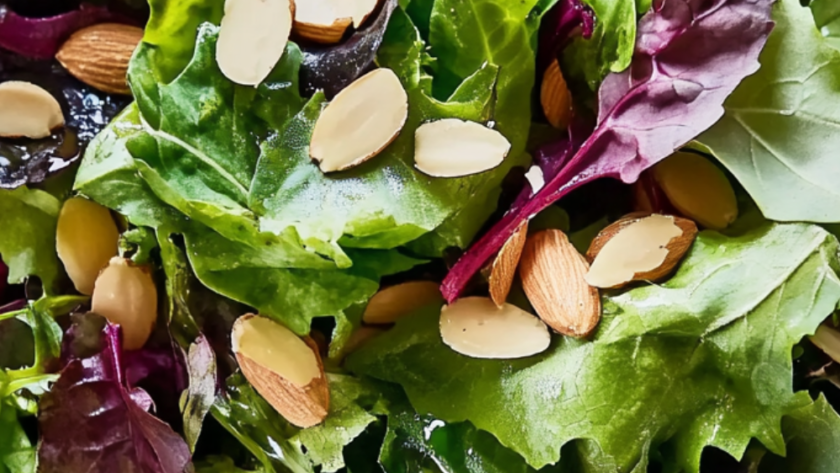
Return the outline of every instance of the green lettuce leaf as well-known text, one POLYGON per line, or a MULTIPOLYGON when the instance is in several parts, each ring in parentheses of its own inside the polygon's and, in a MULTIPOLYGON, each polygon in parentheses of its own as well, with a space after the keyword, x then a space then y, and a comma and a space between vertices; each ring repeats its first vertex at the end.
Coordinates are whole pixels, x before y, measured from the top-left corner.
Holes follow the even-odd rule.
POLYGON ((698 138, 729 169, 757 203, 765 216, 773 220, 788 221, 839 222, 840 218, 840 198, 836 184, 840 178, 840 166, 836 165, 835 155, 840 143, 837 125, 840 120, 840 96, 837 92, 837 76, 840 71, 840 51, 833 49, 815 27, 813 18, 808 9, 799 5, 799 0, 781 0, 775 4, 773 15, 776 25, 760 58, 761 70, 746 79, 724 104, 725 114, 719 122, 698 138))
POLYGON ((55 239, 57 219, 61 204, 57 198, 44 191, 21 187, 14 190, 0 189, 0 228, 5 229, 0 235, 0 255, 9 268, 8 282, 15 284, 23 282, 27 276, 34 275, 40 277, 46 291, 51 292, 55 281, 61 271, 55 247, 55 239))
POLYGON ((773 452, 783 453, 785 445, 778 425, 782 416, 809 402, 807 395, 792 393, 790 348, 834 310, 840 300, 840 280, 836 277, 838 240, 817 226, 773 224, 732 238, 712 232, 702 232, 676 275, 662 286, 652 285, 605 297, 602 323, 593 341, 557 337, 548 352, 521 360, 477 360, 457 354, 442 343, 438 331, 438 311, 436 307, 400 322, 391 332, 375 339, 349 359, 349 367, 359 373, 401 384, 418 412, 431 414, 446 422, 468 421, 493 435, 536 467, 558 462, 562 445, 579 438, 577 456, 594 471, 644 471, 649 452, 667 439, 673 445, 680 468, 697 473, 702 449, 710 444, 739 458, 753 436, 773 452))
POLYGON ((827 43, 836 49, 840 50, 840 4, 832 0, 813 0, 809 5, 812 11, 817 26, 826 38, 827 43))
POLYGON ((759 473, 827 473, 836 471, 840 462, 840 417, 822 395, 814 403, 793 412, 782 420, 782 428, 787 444, 784 458, 777 455, 765 455, 760 462, 759 473))
MULTIPOLYGON (((0 399, 0 473, 30 473, 36 471, 36 451, 23 429, 18 422, 17 413, 14 406, 0 399)), ((0 385, 4 375, 0 370, 0 385)))

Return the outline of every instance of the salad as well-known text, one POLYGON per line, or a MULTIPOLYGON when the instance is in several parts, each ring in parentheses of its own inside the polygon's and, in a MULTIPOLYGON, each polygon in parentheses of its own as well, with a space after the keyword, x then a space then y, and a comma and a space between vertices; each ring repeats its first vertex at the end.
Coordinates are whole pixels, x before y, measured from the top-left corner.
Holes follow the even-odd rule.
POLYGON ((822 473, 840 470, 840 192, 840 4, 833 0, 0 0, 0 473, 361 472, 523 473, 527 472, 822 473))

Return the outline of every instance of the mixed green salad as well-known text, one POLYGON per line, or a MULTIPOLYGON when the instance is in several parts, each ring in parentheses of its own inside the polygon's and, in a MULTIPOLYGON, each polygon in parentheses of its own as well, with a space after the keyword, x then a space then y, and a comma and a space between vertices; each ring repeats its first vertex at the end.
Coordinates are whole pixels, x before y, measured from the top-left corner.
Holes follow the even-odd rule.
POLYGON ((528 472, 777 472, 824 473, 840 471, 840 244, 840 2, 833 0, 182 0, 5 0, 0 9, 0 473, 361 472, 521 473, 528 472))

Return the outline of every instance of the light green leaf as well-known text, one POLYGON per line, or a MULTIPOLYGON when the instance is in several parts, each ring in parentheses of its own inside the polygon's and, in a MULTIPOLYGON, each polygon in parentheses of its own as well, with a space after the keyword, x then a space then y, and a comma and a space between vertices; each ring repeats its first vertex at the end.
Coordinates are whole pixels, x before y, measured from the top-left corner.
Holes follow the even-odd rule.
POLYGON ((697 473, 702 449, 710 444, 739 458, 753 436, 772 451, 781 453, 785 447, 779 427, 782 416, 809 402, 806 395, 793 395, 791 379, 791 347, 818 325, 840 302, 840 280, 836 277, 838 241, 819 227, 804 225, 774 225, 761 228, 732 239, 713 232, 702 232, 676 275, 662 286, 650 285, 605 298, 602 323, 593 341, 556 337, 547 353, 520 360, 477 360, 457 354, 442 343, 438 331, 438 311, 434 309, 403 320, 390 332, 373 340, 348 360, 351 370, 402 385, 418 412, 431 414, 447 422, 469 421, 492 434, 536 468, 559 461, 560 447, 574 439, 586 439, 596 444, 575 442, 578 457, 594 471, 644 471, 649 451, 667 439, 673 444, 680 468, 697 473))
POLYGON ((834 473, 840 464, 840 417, 822 395, 814 403, 795 411, 782 420, 782 429, 787 443, 784 458, 777 455, 765 455, 760 464, 759 473, 834 473))
POLYGON ((817 26, 826 38, 827 43, 836 49, 840 50, 840 4, 834 0, 812 0, 810 6, 817 26))
POLYGON ((840 68, 840 51, 831 48, 816 28, 809 10, 799 5, 799 0, 781 0, 774 5, 773 18, 777 23, 760 57, 761 70, 746 79, 724 103, 725 114, 719 122, 697 139, 711 150, 747 190, 767 218, 782 221, 840 222, 840 193, 836 184, 840 179, 840 168, 836 156, 840 143, 840 94, 838 90, 838 72, 840 68))
MULTIPOLYGON (((0 473, 33 473, 36 469, 36 449, 30 442, 25 432, 18 422, 16 410, 13 406, 0 399, 0 473)), ((0 370, 0 387, 2 387, 2 380, 3 374, 0 370)))
POLYGON ((0 235, 0 255, 9 268, 8 282, 13 283, 21 283, 30 275, 39 276, 46 291, 51 293, 55 279, 59 276, 60 269, 55 247, 55 239, 57 219, 61 204, 58 199, 44 191, 22 187, 12 190, 0 189, 0 228, 5 229, 0 235))

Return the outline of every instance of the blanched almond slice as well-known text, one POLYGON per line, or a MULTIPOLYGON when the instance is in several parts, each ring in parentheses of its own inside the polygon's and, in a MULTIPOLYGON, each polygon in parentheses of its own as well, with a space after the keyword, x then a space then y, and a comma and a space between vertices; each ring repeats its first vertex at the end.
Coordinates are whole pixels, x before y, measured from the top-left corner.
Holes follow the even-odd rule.
POLYGON ((223 74, 232 81, 239 84, 256 86, 266 78, 283 54, 291 31, 294 4, 287 0, 225 0, 224 15, 221 22, 216 52, 216 60, 223 74))
POLYGON ((531 187, 531 194, 533 195, 540 191, 544 187, 545 183, 544 173, 541 168, 537 165, 532 165, 529 169, 525 174, 525 176, 529 183, 531 187))
POLYGON ((478 123, 452 118, 422 124, 415 132, 415 165, 418 170, 433 177, 457 177, 480 173, 499 166, 510 150, 510 143, 501 133, 478 123))
POLYGON ((505 304, 499 308, 491 299, 483 297, 468 297, 460 299, 448 306, 442 307, 440 319, 440 330, 443 341, 455 351, 474 358, 497 359, 507 359, 520 358, 535 355, 547 349, 550 343, 550 335, 544 323, 534 316, 511 304, 505 304))
POLYGON ((397 136, 405 123, 408 112, 408 100, 406 92, 395 73, 389 69, 381 68, 370 72, 352 83, 338 94, 334 98, 322 112, 315 125, 310 144, 310 157, 319 163, 320 169, 325 173, 347 169, 360 164, 376 155, 391 143, 397 136))
POLYGON ((439 288, 439 283, 428 281, 412 281, 384 288, 375 294, 370 300, 363 315, 363 322, 369 324, 392 324, 401 317, 433 303, 443 301, 439 288))
POLYGON ((820 325, 813 336, 810 337, 810 341, 836 362, 840 362, 840 334, 837 330, 826 325, 820 325))
POLYGON ((301 37, 313 41, 325 44, 331 44, 339 41, 351 23, 357 28, 363 23, 377 6, 377 0, 298 0, 295 4, 294 32, 301 37))
POLYGON ((0 83, 0 137, 18 138, 23 137, 36 139, 50 136, 52 130, 64 126, 64 119, 62 111, 58 102, 51 94, 42 88, 28 82, 18 81, 9 81, 0 83))
POLYGON ((631 215, 612 224, 601 231, 593 241, 586 255, 594 262, 586 276, 586 281, 593 286, 603 288, 616 288, 637 280, 657 280, 669 274, 691 246, 697 233, 696 225, 689 220, 665 215, 655 214, 641 217, 631 215))
POLYGON ((516 273, 522 251, 526 242, 528 231, 528 224, 525 220, 505 243, 492 263, 491 271, 489 279, 489 290, 491 298, 497 306, 501 307, 505 303, 516 273))
POLYGON ((282 325, 267 318, 246 314, 235 321, 232 333, 232 349, 244 375, 257 391, 282 415, 293 424, 302 427, 308 427, 318 424, 326 417, 329 406, 329 391, 322 363, 315 342, 308 338, 302 339, 282 325))

